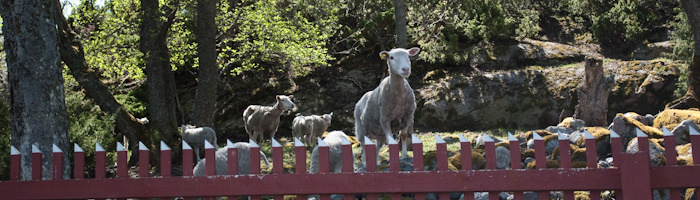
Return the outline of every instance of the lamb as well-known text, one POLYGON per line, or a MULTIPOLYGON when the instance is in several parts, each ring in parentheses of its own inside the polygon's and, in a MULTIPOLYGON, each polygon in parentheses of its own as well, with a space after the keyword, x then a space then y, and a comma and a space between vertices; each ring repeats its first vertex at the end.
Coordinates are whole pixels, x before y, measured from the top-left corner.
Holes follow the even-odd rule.
POLYGON ((366 159, 363 137, 367 136, 371 138, 376 138, 376 145, 377 149, 381 148, 386 142, 388 137, 393 137, 401 131, 402 144, 402 158, 407 158, 407 148, 412 128, 414 121, 414 113, 416 109, 415 95, 407 80, 411 73, 411 63, 409 57, 417 55, 420 49, 416 47, 410 49, 396 48, 389 51, 384 51, 380 52, 380 57, 387 60, 389 76, 383 79, 379 86, 373 90, 364 94, 360 100, 356 103, 354 112, 356 133, 358 139, 361 143, 362 155, 363 163, 366 159))
POLYGON ((311 146, 315 146, 315 139, 323 134, 331 124, 332 117, 333 113, 332 112, 329 114, 320 115, 302 116, 298 116, 294 118, 293 123, 292 130, 293 136, 302 140, 306 145, 311 146))
POLYGON ((200 150, 204 150, 204 141, 207 140, 218 149, 217 142, 216 133, 212 128, 208 127, 197 127, 189 125, 181 125, 182 133, 182 140, 188 143, 193 149, 197 158, 197 162, 201 160, 200 154, 200 150))
POLYGON ((243 114, 243 118, 245 125, 246 132, 248 133, 250 139, 258 142, 262 141, 265 133, 270 133, 272 139, 274 137, 279 125, 280 119, 280 115, 284 112, 290 112, 295 109, 295 105, 292 101, 293 95, 286 96, 284 95, 277 95, 276 98, 277 102, 272 106, 251 105, 247 107, 243 114))
MULTIPOLYGON (((347 135, 341 131, 332 131, 322 140, 329 146, 330 173, 340 173, 342 170, 342 149, 343 139, 346 139, 349 145, 349 140, 347 135)), ((312 151, 310 169, 309 173, 313 174, 319 172, 319 148, 317 145, 312 151)))
MULTIPOLYGON (((231 145, 227 148, 222 148, 217 150, 215 154, 216 166, 216 175, 228 175, 228 148, 238 148, 238 174, 241 175, 250 173, 250 158, 249 154, 250 150, 250 144, 243 142, 238 142, 231 145)), ((205 159, 199 161, 196 165, 193 170, 193 176, 204 176, 205 174, 206 164, 205 159)), ((260 153, 261 158, 265 164, 269 169, 270 165, 268 159, 262 151, 260 153)))

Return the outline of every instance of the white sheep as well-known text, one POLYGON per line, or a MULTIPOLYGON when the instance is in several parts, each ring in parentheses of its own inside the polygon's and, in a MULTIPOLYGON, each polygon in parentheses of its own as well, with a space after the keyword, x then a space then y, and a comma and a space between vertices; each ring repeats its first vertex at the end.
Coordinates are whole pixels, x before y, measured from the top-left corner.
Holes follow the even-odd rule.
MULTIPOLYGON (((250 158, 249 154, 250 150, 250 144, 245 142, 238 142, 233 144, 229 148, 238 148, 238 155, 237 153, 238 160, 238 174, 250 174, 250 158)), ((228 148, 221 148, 217 150, 215 154, 216 166, 216 175, 228 175, 228 148)), ((206 167, 206 159, 201 159, 196 165, 193 170, 193 176, 204 176, 206 167)), ((265 164, 269 169, 269 162, 265 154, 261 150, 260 152, 261 159, 265 164)))
MULTIPOLYGON (((415 95, 407 80, 411 73, 411 63, 409 57, 417 55, 420 49, 416 47, 410 49, 396 48, 389 51, 384 51, 380 52, 380 57, 387 60, 389 76, 383 79, 379 86, 373 90, 364 94, 360 100, 356 103, 354 112, 356 133, 357 137, 361 144, 363 163, 365 160, 364 141, 363 137, 367 136, 371 138, 376 138, 377 153, 386 142, 388 137, 393 137, 401 131, 401 138, 405 138, 409 138, 412 133, 412 128, 414 121, 414 113, 416 108, 415 95)), ((402 139, 402 158, 407 158, 407 148, 410 140, 402 139)))
POLYGON ((295 117, 293 121, 292 132, 293 136, 300 139, 307 145, 312 146, 316 146, 315 138, 322 136, 327 129, 331 123, 333 113, 332 112, 329 114, 319 115, 303 116, 299 116, 295 117))
POLYGON ((200 154, 200 150, 204 150, 204 140, 208 141, 218 149, 217 142, 216 133, 212 128, 208 127, 197 127, 189 125, 181 125, 182 133, 182 140, 188 143, 193 149, 197 158, 197 162, 201 160, 200 154))
MULTIPOLYGON (((342 170, 342 151, 343 137, 346 141, 349 145, 349 138, 344 132, 340 131, 331 131, 323 140, 329 148, 330 172, 335 173, 340 173, 342 170)), ((319 173, 319 148, 317 145, 312 151, 310 169, 309 173, 319 173)))
POLYGON ((260 143, 263 139, 265 133, 270 133, 272 139, 276 134, 280 120, 280 115, 284 112, 294 111, 295 105, 292 101, 293 95, 288 96, 282 95, 276 95, 276 103, 272 106, 251 105, 247 107, 243 114, 243 118, 245 125, 246 132, 248 133, 250 139, 260 143))

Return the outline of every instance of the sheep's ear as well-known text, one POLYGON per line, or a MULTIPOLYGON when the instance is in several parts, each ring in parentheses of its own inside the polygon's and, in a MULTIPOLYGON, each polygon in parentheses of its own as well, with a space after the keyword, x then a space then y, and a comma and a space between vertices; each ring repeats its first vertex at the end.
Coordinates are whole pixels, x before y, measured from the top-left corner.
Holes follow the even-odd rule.
POLYGON ((382 60, 387 58, 389 55, 389 53, 387 51, 383 51, 379 53, 380 57, 382 60))
POLYGON ((420 48, 416 47, 414 47, 408 50, 409 56, 413 56, 417 55, 420 51, 420 48))
POLYGON ((295 98, 294 97, 294 95, 289 95, 288 97, 291 99, 295 98))
POLYGON ((279 100, 281 99, 280 95, 276 95, 276 99, 279 100))

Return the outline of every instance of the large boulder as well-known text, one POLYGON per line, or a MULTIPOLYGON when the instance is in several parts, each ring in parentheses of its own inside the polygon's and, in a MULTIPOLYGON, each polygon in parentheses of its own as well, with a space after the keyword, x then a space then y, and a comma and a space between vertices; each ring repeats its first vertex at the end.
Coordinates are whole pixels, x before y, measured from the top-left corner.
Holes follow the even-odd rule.
MULTIPOLYGON (((661 144, 664 140, 651 138, 649 140, 649 151, 650 161, 652 166, 664 166, 666 162, 664 153, 665 149, 661 144)), ((639 146, 638 139, 634 137, 629 143, 626 150, 627 153, 634 153, 639 152, 639 146)))
POLYGON ((697 124, 691 120, 689 119, 685 119, 687 120, 684 120, 670 132, 674 133, 673 134, 675 139, 676 145, 680 145, 685 144, 690 142, 690 135, 689 129, 692 128, 695 130, 700 131, 700 130, 697 124))

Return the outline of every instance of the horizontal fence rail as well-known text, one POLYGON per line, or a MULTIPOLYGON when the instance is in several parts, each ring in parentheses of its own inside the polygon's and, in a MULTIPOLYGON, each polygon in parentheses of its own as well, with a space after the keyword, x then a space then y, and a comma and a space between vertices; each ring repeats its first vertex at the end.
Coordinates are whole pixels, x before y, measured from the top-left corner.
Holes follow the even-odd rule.
MULTIPOLYGON (((260 148, 254 141, 250 140, 250 174, 239 175, 238 163, 239 150, 229 140, 226 147, 228 175, 216 175, 215 156, 216 148, 207 142, 204 159, 207 164, 204 176, 193 176, 193 149, 183 141, 182 150, 182 176, 172 176, 172 150, 164 143, 160 142, 160 176, 150 176, 149 150, 140 142, 139 153, 138 171, 136 177, 129 177, 127 169, 127 150, 118 142, 116 172, 115 177, 107 177, 106 150, 96 143, 94 178, 85 178, 85 152, 76 143, 73 150, 73 179, 63 179, 62 150, 55 146, 52 155, 42 155, 35 146, 30 158, 33 164, 31 180, 21 180, 20 164, 22 157, 15 147, 11 147, 10 180, 0 181, 0 196, 4 199, 62 199, 121 198, 250 196, 254 199, 268 198, 283 199, 285 195, 297 195, 300 199, 310 195, 319 195, 319 199, 329 199, 335 194, 343 195, 343 199, 354 199, 357 194, 365 194, 367 199, 377 199, 382 195, 389 195, 391 199, 400 199, 408 193, 416 199, 424 199, 433 193, 442 199, 449 199, 452 193, 462 193, 465 199, 475 199, 476 194, 488 191, 489 199, 499 199, 500 192, 512 192, 516 199, 525 199, 525 194, 534 192, 541 199, 550 199, 550 191, 562 191, 563 199, 574 199, 574 191, 589 191, 590 199, 601 199, 601 191, 614 191, 617 199, 652 199, 652 191, 658 189, 670 189, 670 199, 681 199, 681 189, 700 187, 700 154, 693 154, 693 164, 680 166, 675 158, 677 154, 673 134, 663 128, 666 166, 650 166, 649 137, 637 129, 639 151, 635 153, 624 153, 621 137, 611 130, 610 138, 614 167, 599 169, 596 148, 596 138, 586 131, 584 143, 586 147, 586 168, 572 168, 569 138, 560 133, 557 139, 560 149, 560 168, 547 168, 544 139, 533 131, 535 163, 535 169, 522 169, 520 141, 510 134, 507 141, 510 154, 510 169, 497 169, 497 145, 494 139, 484 135, 485 169, 472 169, 472 156, 475 152, 470 141, 460 134, 459 149, 462 169, 449 170, 447 143, 436 133, 436 170, 426 172, 422 140, 412 136, 413 166, 411 171, 402 171, 399 145, 393 138, 389 138, 389 170, 385 171, 378 170, 375 145, 367 138, 358 138, 366 140, 366 169, 356 173, 351 143, 345 140, 342 144, 342 172, 331 173, 329 148, 325 142, 319 141, 319 173, 307 173, 307 154, 307 148, 296 138, 293 152, 296 172, 288 173, 283 169, 284 153, 282 144, 273 139, 271 149, 272 169, 270 174, 261 174, 261 162, 260 148), (53 180, 41 180, 42 156, 53 156, 53 180)), ((700 148, 700 135, 696 130, 690 129, 692 149, 700 148)))

